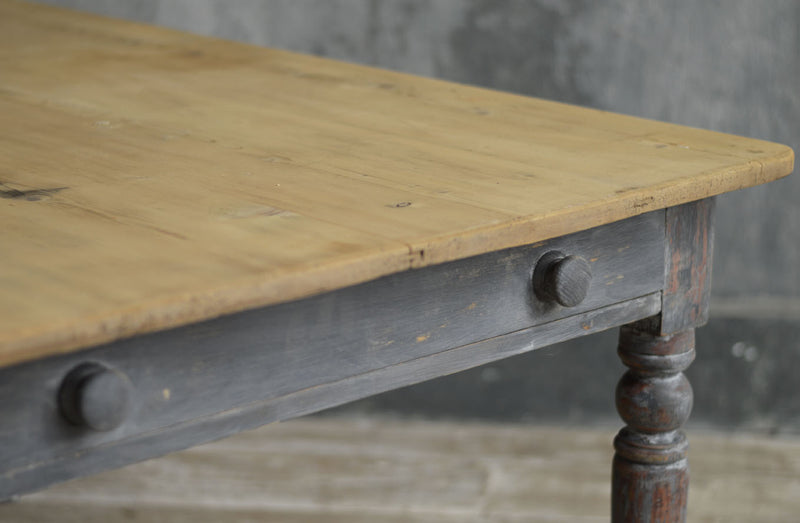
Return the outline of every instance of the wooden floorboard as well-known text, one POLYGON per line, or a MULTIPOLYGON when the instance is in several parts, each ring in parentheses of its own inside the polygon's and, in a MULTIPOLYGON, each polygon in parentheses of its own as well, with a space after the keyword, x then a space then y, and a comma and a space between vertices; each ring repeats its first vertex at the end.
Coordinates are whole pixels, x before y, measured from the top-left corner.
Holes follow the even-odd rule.
MULTIPOLYGON (((278 424, 201 447, 96 476, 72 481, 0 507, 0 521, 11 523, 44 522, 108 522, 155 521, 172 523, 195 522, 412 522, 607 522, 612 429, 571 429, 531 426, 446 423, 366 419, 310 419, 278 424)), ((794 522, 800 507, 800 440, 760 438, 691 432, 692 487, 689 510, 690 522, 794 522)))

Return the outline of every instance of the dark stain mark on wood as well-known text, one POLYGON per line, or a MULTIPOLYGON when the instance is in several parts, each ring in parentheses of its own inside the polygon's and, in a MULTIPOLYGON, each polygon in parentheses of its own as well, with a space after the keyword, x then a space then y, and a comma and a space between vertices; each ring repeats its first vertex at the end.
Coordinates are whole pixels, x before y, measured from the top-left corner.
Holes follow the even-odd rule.
POLYGON ((164 229, 160 227, 150 226, 151 229, 171 237, 182 240, 188 240, 188 237, 182 234, 164 229))
POLYGON ((644 209, 649 207, 655 202, 655 198, 651 196, 647 197, 633 203, 633 208, 639 210, 644 209))
MULTIPOLYGON (((56 187, 58 188, 42 189, 35 189, 21 190, 10 188, 0 189, 0 198, 7 199, 19 199, 29 201, 39 201, 47 198, 63 190, 68 189, 68 187, 56 187)), ((0 182, 0 186, 7 187, 7 185, 0 182)))

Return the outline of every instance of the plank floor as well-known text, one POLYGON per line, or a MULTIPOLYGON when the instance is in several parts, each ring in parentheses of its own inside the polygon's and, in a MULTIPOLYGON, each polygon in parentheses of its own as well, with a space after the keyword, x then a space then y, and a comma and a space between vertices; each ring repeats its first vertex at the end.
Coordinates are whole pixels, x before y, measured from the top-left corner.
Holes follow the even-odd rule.
MULTIPOLYGON (((270 426, 215 443, 114 471, 66 483, 0 507, 0 521, 9 523, 36 522, 129 522, 133 521, 184 522, 303 522, 362 523, 379 521, 423 523, 466 522, 599 522, 608 520, 610 443, 614 431, 605 429, 582 430, 526 426, 314 418, 270 426)), ((800 440, 745 437, 691 432, 692 489, 688 519, 694 522, 795 522, 800 508, 800 440)))

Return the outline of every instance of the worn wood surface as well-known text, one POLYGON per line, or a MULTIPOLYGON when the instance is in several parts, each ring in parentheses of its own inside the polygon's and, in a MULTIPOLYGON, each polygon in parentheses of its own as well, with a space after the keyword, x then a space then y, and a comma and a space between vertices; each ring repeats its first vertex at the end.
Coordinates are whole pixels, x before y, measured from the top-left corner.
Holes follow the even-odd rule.
POLYGON ((659 328, 661 334, 665 335, 704 325, 708 320, 711 289, 714 235, 714 220, 715 198, 701 200, 666 209, 666 232, 665 281, 663 293, 663 302, 659 328))
POLYGON ((688 446, 685 434, 680 430, 687 420, 692 408, 692 388, 682 371, 689 367, 695 356, 694 329, 661 337, 646 330, 647 323, 626 326, 621 329, 618 352, 623 362, 629 369, 620 381, 616 391, 616 404, 618 412, 626 424, 614 440, 615 452, 612 477, 612 523, 682 523, 686 522, 689 473, 687 456, 688 446))
POLYGON ((764 182, 786 175, 792 170, 793 152, 784 146, 267 49, 8 0, 0 0, 0 245, 0 365, 297 298, 373 279, 383 275, 555 237, 649 211, 764 182))
MULTIPOLYGON (((226 436, 273 421, 291 418, 406 385, 412 384, 651 316, 660 311, 663 270, 663 212, 654 212, 533 246, 517 248, 402 273, 303 300, 245 312, 197 324, 119 341, 111 344, 0 369, 0 410, 0 499, 69 478, 119 466, 226 436), (67 422, 59 411, 58 399, 64 378, 89 362, 111 370, 123 387, 129 414, 116 429, 100 432, 67 422), (532 274, 535 261, 552 248, 582 256, 593 263, 593 285, 584 303, 570 309, 536 300, 532 287, 532 274), (420 295, 430 294, 425 307, 419 306, 420 295)), ((98 406, 103 413, 109 402, 101 399, 98 406)))
MULTIPOLYGON (((257 522, 318 523, 501 523, 505 522, 608 523, 608 471, 614 429, 566 429, 536 426, 371 420, 305 419, 275 425, 170 456, 72 482, 0 506, 0 521, 7 523, 117 523, 133 521, 175 523, 253 523, 257 522)), ((736 436, 692 431, 692 492, 688 503, 691 523, 790 523, 800 511, 800 440, 736 436)))

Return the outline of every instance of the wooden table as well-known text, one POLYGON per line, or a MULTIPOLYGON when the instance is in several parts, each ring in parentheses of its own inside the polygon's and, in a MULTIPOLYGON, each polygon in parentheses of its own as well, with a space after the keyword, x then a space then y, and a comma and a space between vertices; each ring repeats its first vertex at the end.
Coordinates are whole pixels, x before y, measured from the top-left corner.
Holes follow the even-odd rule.
POLYGON ((682 372, 694 358, 694 329, 707 319, 713 236, 713 195, 779 179, 793 170, 793 152, 786 146, 229 42, 9 0, 0 1, 0 398, 0 497, 9 498, 63 480, 122 465, 620 325, 619 355, 630 368, 617 389, 617 407, 626 425, 615 441, 612 508, 614 521, 681 521, 685 516, 688 476, 685 435, 679 430, 691 411, 691 389, 682 372))

